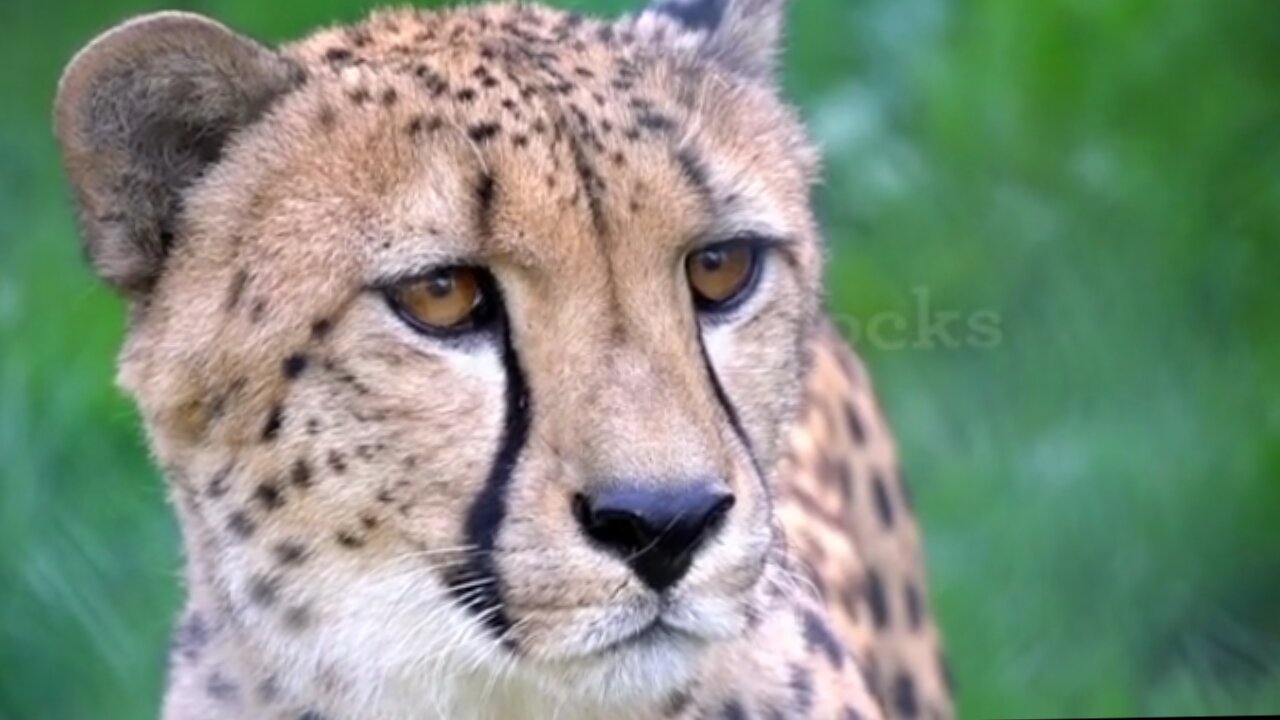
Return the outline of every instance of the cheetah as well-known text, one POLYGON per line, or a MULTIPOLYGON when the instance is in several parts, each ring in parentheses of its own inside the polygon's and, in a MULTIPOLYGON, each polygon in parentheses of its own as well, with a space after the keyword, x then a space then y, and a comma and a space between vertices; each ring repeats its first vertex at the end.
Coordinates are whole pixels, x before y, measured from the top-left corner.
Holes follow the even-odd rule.
POLYGON ((136 18, 102 34, 72 59, 58 87, 54 124, 90 264, 129 305, 117 383, 135 399, 178 520, 185 558, 185 607, 174 632, 162 716, 169 719, 550 718, 951 718, 953 711, 939 633, 930 613, 921 545, 892 441, 864 368, 822 313, 822 244, 809 199, 819 161, 800 120, 780 96, 776 74, 786 0, 666 0, 613 21, 523 3, 377 11, 365 20, 271 49, 200 15, 168 11, 136 18))

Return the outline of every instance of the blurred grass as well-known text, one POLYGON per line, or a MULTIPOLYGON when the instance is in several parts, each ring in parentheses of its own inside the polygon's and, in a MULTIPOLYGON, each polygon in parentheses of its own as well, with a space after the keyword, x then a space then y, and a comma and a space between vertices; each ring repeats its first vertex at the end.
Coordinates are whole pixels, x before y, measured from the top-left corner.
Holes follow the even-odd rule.
MULTIPOLYGON (((966 717, 1280 713, 1280 166, 1280 4, 1267 0, 1131 1, 861 0, 795 3, 786 82, 825 148, 828 180, 817 197, 833 250, 830 305, 838 316, 864 321, 884 312, 915 319, 917 287, 937 310, 998 313, 1003 341, 995 347, 865 349, 898 432, 928 534, 935 604, 945 624, 966 717)), ((161 7, 141 0, 8 0, 0 10, 0 566, 0 719, 153 717, 160 692, 166 635, 179 594, 175 532, 131 406, 112 387, 112 358, 122 331, 122 308, 83 269, 48 127, 53 88, 62 63, 97 31, 130 14, 161 7)), ((360 17, 368 2, 208 0, 174 5, 212 15, 265 40, 294 38, 315 25, 360 17)), ((566 5, 614 13, 631 3, 581 1, 566 5)))

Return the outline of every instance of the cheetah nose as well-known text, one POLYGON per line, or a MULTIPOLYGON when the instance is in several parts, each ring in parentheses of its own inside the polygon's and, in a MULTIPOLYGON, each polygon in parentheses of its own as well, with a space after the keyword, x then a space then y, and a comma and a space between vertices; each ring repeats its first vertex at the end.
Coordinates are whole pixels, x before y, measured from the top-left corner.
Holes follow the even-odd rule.
POLYGON ((612 486, 591 494, 579 494, 574 497, 574 512, 582 529, 595 544, 620 557, 654 591, 661 592, 676 584, 687 572, 698 549, 718 530, 736 500, 731 493, 708 481, 673 487, 612 486))

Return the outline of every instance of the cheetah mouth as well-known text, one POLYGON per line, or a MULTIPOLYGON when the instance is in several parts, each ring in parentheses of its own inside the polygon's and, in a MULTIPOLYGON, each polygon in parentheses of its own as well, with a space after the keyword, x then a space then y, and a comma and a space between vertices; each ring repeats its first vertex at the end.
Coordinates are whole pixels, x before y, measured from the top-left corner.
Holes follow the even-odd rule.
POLYGON ((596 659, 620 655, 658 651, 683 652, 697 652, 716 642, 727 639, 728 635, 709 626, 684 606, 673 604, 646 614, 647 617, 636 617, 615 632, 601 637, 590 647, 583 648, 570 659, 574 661, 596 659))
POLYGON ((602 653, 608 653, 637 647, 658 645, 675 640, 702 640, 697 636, 673 626, 659 616, 645 625, 622 636, 607 644, 597 652, 602 653))

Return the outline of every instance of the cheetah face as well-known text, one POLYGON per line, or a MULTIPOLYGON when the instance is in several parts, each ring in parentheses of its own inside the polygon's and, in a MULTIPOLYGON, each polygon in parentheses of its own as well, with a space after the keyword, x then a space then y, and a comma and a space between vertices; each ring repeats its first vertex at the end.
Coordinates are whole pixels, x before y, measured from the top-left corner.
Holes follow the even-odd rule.
POLYGON ((58 127, 95 267, 132 299, 133 318, 121 359, 120 382, 139 402, 158 459, 168 471, 196 587, 210 594, 262 655, 304 673, 377 677, 388 693, 454 675, 505 673, 569 693, 657 698, 687 683, 702 652, 745 631, 777 541, 767 488, 804 371, 801 347, 817 305, 819 253, 808 202, 812 157, 794 118, 775 97, 767 58, 777 31, 777 2, 670 3, 615 24, 536 8, 497 6, 434 13, 399 11, 270 51, 198 16, 164 13, 104 35, 73 62, 59 92, 58 127))

